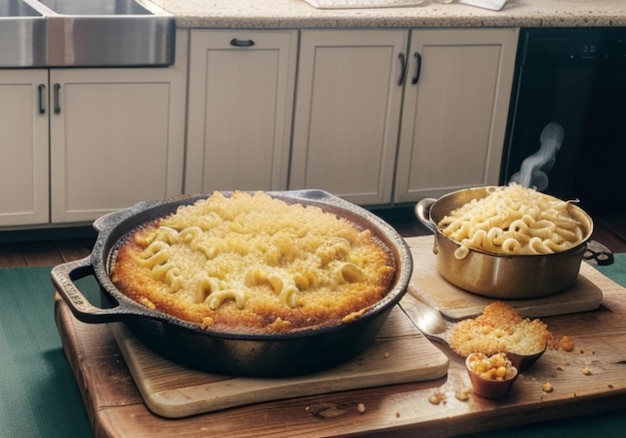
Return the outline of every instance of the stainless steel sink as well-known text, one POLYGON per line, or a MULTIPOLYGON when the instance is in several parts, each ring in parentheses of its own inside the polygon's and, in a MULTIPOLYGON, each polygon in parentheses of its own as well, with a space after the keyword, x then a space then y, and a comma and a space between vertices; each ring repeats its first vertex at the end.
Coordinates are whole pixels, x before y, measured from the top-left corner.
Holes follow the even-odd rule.
POLYGON ((33 8, 33 7, 21 0, 2 0, 0 3, 0 19, 10 17, 40 17, 43 15, 33 8))
POLYGON ((79 16, 108 16, 131 15, 152 15, 152 12, 135 0, 37 0, 42 4, 55 12, 59 14, 79 16))
POLYGON ((24 0, 0 0, 0 47, 0 67, 33 67, 45 65, 46 61, 46 21, 44 15, 24 0))
POLYGON ((137 0, 37 0, 50 11, 48 18, 48 65, 53 66, 121 66, 170 65, 174 62, 175 22, 173 17, 149 3, 137 0))
POLYGON ((176 29, 174 17, 145 0, 0 0, 0 41, 13 41, 14 44, 0 44, 0 67, 114 67, 137 66, 164 66, 174 64, 175 33, 176 29))

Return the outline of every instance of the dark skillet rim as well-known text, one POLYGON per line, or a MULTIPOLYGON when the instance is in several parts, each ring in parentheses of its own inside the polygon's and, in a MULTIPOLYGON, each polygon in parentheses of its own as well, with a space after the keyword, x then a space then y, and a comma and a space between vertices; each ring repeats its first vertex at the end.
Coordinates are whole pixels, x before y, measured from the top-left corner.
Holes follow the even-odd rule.
MULTIPOLYGON (((303 203, 307 205, 314 205, 333 213, 347 213, 347 218, 361 228, 365 223, 380 239, 391 253, 396 263, 396 276, 390 291, 380 300, 351 321, 327 326, 308 328, 288 333, 228 333, 203 329, 197 324, 174 317, 164 312, 148 309, 120 292, 110 280, 109 269, 115 255, 115 247, 128 232, 148 220, 137 220, 144 217, 157 218, 161 215, 151 216, 150 213, 162 209, 173 211, 180 205, 190 204, 200 199, 207 198, 210 194, 185 195, 165 200, 141 202, 133 206, 102 217, 95 222, 94 226, 99 232, 90 257, 96 278, 102 289, 118 303, 120 320, 131 319, 136 323, 138 319, 147 318, 155 321, 170 324, 203 335, 231 340, 264 341, 278 342, 326 335, 343 330, 348 327, 367 322, 388 310, 398 303, 406 291, 413 271, 413 261, 409 247, 402 237, 387 223, 367 210, 322 190, 296 190, 292 191, 268 191, 264 193, 290 203, 303 203), (351 220, 358 217, 359 221, 351 220)), ((221 191, 224 195, 229 196, 233 191, 221 191)))

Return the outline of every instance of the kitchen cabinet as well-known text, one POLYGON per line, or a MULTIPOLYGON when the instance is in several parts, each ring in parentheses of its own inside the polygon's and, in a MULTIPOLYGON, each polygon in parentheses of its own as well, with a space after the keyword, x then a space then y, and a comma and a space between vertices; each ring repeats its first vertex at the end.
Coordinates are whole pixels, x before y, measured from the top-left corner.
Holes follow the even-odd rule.
POLYGON ((47 113, 40 111, 40 105, 44 105, 46 90, 44 85, 48 80, 48 71, 44 68, 30 70, 0 70, 0 226, 16 226, 26 224, 43 224, 48 222, 49 214, 48 171, 48 122, 47 113))
POLYGON ((185 170, 185 191, 190 193, 220 190, 285 190, 287 185, 298 37, 297 30, 258 31, 242 30, 191 30, 190 46, 189 87, 187 137, 187 158, 185 170))
POLYGON ((383 204, 391 201, 402 94, 402 81, 409 32, 405 30, 303 30, 301 34, 298 81, 295 110, 290 181, 290 189, 316 188, 324 189, 357 204, 383 204))
POLYGON ((434 29, 394 30, 302 30, 294 125, 290 189, 322 188, 358 204, 385 204, 411 202, 427 196, 440 195, 453 189, 484 184, 497 184, 502 151, 517 39, 517 29, 434 29))
POLYGON ((510 94, 518 29, 425 29, 177 30, 176 64, 168 68, 69 68, 0 70, 0 227, 85 222, 138 201, 213 190, 272 190, 322 188, 360 205, 401 205, 469 186, 497 184, 510 94))
POLYGON ((188 31, 177 32, 175 65, 167 68, 68 68, 0 70, 0 226, 21 226, 89 222, 106 213, 130 206, 141 200, 164 198, 182 193, 183 185, 188 31))
POLYGON ((130 206, 141 200, 160 199, 180 194, 183 189, 186 83, 188 31, 179 31, 177 36, 175 65, 167 68, 50 69, 50 159, 51 223, 90 221, 108 212, 130 206))
POLYGON ((410 66, 405 87, 394 195, 394 201, 398 203, 416 201, 425 197, 438 197, 450 191, 469 187, 498 184, 517 46, 518 29, 436 29, 412 31, 409 52, 410 66), (414 81, 419 60, 421 64, 418 80, 414 81))

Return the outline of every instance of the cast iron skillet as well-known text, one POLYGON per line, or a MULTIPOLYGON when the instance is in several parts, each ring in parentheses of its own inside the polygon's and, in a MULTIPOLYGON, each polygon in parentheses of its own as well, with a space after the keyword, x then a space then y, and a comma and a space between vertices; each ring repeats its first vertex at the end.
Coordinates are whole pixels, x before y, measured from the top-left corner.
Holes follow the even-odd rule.
POLYGON ((272 377, 293 376, 317 371, 336 365, 358 354, 376 337, 392 309, 405 293, 412 273, 412 258, 408 246, 392 227, 368 211, 326 192, 317 190, 267 192, 271 196, 292 203, 316 206, 350 220, 358 226, 371 229, 392 254, 397 268, 390 292, 380 301, 351 322, 323 328, 312 329, 290 334, 231 335, 202 329, 197 325, 142 306, 119 292, 110 280, 109 271, 115 256, 116 246, 128 232, 145 223, 174 212, 178 206, 192 203, 209 195, 187 196, 170 200, 140 202, 132 207, 103 216, 93 223, 98 234, 92 253, 83 259, 55 266, 51 273, 52 281, 76 318, 85 323, 104 323, 121 321, 146 345, 166 358, 186 366, 215 373, 272 377), (93 275, 100 286, 103 303, 100 308, 89 302, 78 288, 75 281, 93 275))

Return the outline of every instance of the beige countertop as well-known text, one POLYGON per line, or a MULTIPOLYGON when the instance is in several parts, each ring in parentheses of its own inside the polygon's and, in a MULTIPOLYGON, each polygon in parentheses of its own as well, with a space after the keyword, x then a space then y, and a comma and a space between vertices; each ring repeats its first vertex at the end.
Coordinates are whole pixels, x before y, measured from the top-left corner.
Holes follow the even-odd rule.
POLYGON ((626 26, 626 0, 509 0, 501 11, 494 11, 461 4, 440 4, 435 0, 427 0, 423 6, 359 9, 317 9, 304 0, 151 0, 156 4, 175 16, 178 27, 193 28, 363 28, 465 27, 570 27, 626 26))

